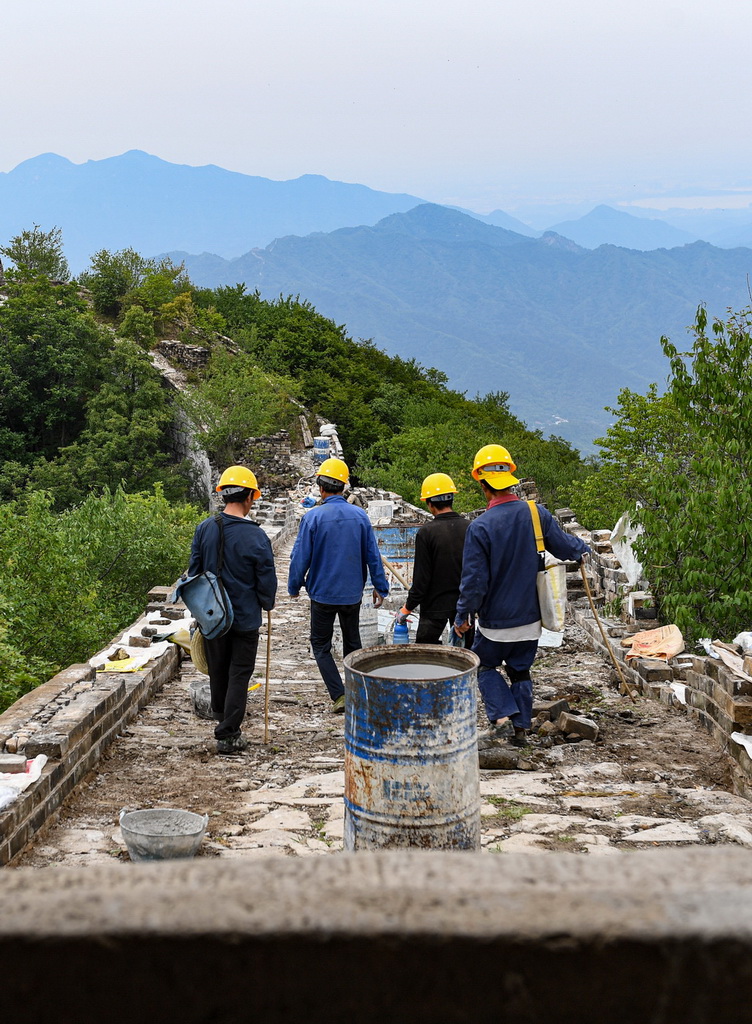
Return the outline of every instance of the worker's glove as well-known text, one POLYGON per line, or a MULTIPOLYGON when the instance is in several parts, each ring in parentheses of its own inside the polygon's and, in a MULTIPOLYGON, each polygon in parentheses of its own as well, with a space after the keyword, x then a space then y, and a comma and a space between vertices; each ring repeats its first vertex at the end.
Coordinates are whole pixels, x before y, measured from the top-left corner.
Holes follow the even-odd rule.
POLYGON ((403 606, 400 610, 395 617, 395 622, 401 625, 408 622, 408 618, 410 614, 409 610, 403 606))

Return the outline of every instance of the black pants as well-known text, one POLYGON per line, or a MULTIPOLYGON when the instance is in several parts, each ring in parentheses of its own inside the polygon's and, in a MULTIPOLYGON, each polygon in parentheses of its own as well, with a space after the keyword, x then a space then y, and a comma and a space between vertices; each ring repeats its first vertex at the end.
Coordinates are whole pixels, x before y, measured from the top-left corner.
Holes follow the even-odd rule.
POLYGON ((342 680, 331 652, 335 618, 339 618, 343 641, 343 654, 346 655, 362 647, 359 631, 359 620, 360 602, 349 605, 336 605, 321 603, 311 600, 311 625, 310 638, 313 654, 323 680, 333 701, 337 700, 344 692, 342 680))
POLYGON ((246 710, 248 685, 254 670, 259 638, 258 630, 242 631, 232 628, 222 636, 213 640, 205 640, 205 650, 209 673, 212 711, 217 715, 224 715, 215 728, 215 738, 223 739, 236 735, 240 730, 246 710))
MULTIPOLYGON (((416 643, 437 644, 441 643, 441 636, 448 621, 451 631, 454 620, 454 612, 450 615, 430 617, 420 614, 416 636, 416 643)), ((476 631, 472 627, 463 636, 464 643, 460 645, 467 649, 471 649, 476 631)))

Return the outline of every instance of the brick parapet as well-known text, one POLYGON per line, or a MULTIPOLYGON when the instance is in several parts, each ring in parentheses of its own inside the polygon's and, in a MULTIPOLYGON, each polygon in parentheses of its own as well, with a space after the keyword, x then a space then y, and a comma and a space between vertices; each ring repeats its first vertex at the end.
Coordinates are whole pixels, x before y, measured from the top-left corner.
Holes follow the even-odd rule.
MULTIPOLYGON (((630 688, 644 698, 656 699, 694 717, 733 760, 734 790, 743 796, 752 800, 752 684, 731 672, 715 658, 681 654, 667 662, 654 659, 626 659, 627 649, 619 642, 625 631, 621 621, 601 616, 601 622, 607 635, 616 634, 609 646, 630 688)), ((578 602, 569 608, 573 618, 587 632, 593 647, 603 658, 612 661, 592 612, 583 602, 578 602)))

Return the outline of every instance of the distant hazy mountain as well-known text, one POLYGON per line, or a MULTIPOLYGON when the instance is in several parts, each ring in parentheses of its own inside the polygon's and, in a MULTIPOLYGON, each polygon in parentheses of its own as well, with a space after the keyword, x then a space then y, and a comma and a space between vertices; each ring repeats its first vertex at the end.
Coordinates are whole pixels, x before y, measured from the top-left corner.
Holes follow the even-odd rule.
POLYGON ((552 232, 537 240, 485 224, 448 208, 425 204, 403 214, 391 215, 374 226, 350 228, 304 237, 287 237, 232 261, 177 253, 195 282, 209 286, 242 282, 269 298, 296 293, 313 302, 320 312, 345 325, 354 337, 372 338, 382 348, 447 372, 453 385, 470 393, 506 390, 511 394, 511 408, 531 426, 564 436, 586 451, 611 420, 602 407, 613 404, 622 386, 642 391, 653 381, 664 384, 668 370, 658 342, 662 333, 682 344, 698 304, 705 302, 710 312, 723 315, 728 307, 748 305, 746 275, 752 271, 752 250, 719 250, 703 242, 649 253, 604 245, 591 252, 552 232))
POLYGON ((173 164, 135 150, 116 157, 77 165, 53 153, 27 160, 8 173, 0 173, 0 245, 35 222, 45 229, 61 226, 66 255, 74 274, 84 269, 93 253, 102 248, 113 250, 130 247, 148 256, 170 249, 215 252, 225 257, 236 256, 281 236, 331 230, 348 225, 372 224, 390 213, 407 210, 424 201, 415 196, 378 192, 362 185, 337 182, 312 174, 289 181, 278 181, 231 172, 212 165, 200 167, 173 164))
POLYGON ((540 233, 525 223, 502 210, 495 210, 486 215, 476 213, 472 211, 459 207, 450 206, 449 208, 466 214, 486 223, 499 227, 501 227, 529 237, 537 237, 540 233))
POLYGON ((696 241, 699 237, 660 220, 637 217, 605 205, 599 205, 579 219, 561 222, 553 226, 551 230, 573 240, 585 248, 593 249, 605 243, 632 249, 645 251, 662 248, 671 248, 696 241))

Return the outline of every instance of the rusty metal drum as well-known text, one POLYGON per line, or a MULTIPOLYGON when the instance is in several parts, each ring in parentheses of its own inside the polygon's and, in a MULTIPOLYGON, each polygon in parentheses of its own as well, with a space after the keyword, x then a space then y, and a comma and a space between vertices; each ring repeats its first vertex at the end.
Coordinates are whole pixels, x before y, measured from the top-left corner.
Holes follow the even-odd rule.
POLYGON ((444 645, 409 645, 394 647, 371 647, 351 653, 345 659, 345 809, 344 848, 349 851, 412 847, 448 850, 477 850, 480 846, 480 803, 476 721, 477 717, 476 682, 479 658, 469 651, 444 645))

